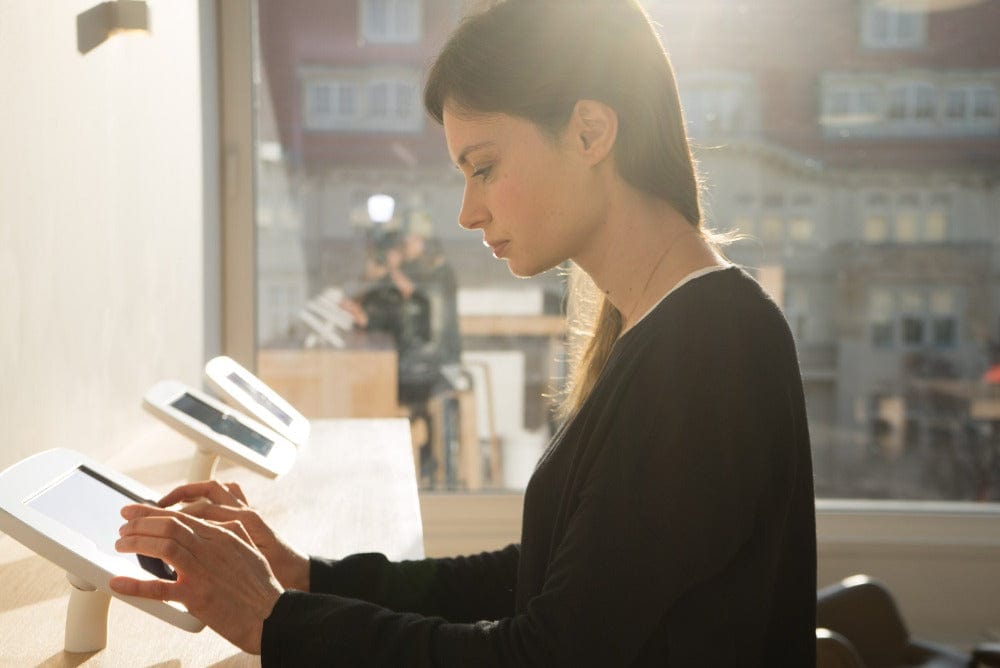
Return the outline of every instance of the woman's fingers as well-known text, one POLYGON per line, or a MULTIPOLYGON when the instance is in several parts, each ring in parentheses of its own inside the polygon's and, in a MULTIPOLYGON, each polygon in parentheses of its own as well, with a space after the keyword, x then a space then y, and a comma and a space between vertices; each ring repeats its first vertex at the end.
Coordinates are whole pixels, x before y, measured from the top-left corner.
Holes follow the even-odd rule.
POLYGON ((163 580, 139 580, 124 576, 115 576, 108 582, 111 589, 123 595, 162 600, 174 600, 171 588, 177 585, 163 580))
POLYGON ((235 482, 229 482, 224 484, 224 486, 230 494, 244 505, 249 505, 249 503, 239 484, 235 482))
POLYGON ((243 526, 241 522, 235 520, 220 523, 219 526, 230 531, 243 541, 248 545, 253 546, 254 542, 244 526, 243 526))
POLYGON ((160 499, 157 503, 162 507, 168 507, 177 503, 194 501, 200 499, 207 499, 213 503, 225 505, 232 505, 236 506, 247 503, 241 489, 234 483, 223 484, 214 480, 186 484, 176 488, 160 499), (231 490, 230 485, 235 491, 231 490))
POLYGON ((111 589, 122 594, 164 600, 179 601, 194 615, 244 650, 254 653, 260 652, 260 639, 263 623, 283 590, 264 557, 255 547, 246 528, 236 520, 214 523, 167 509, 132 505, 123 509, 122 514, 128 519, 115 546, 120 552, 137 553, 159 558, 174 568, 178 576, 176 582, 138 580, 125 577, 112 578, 111 589))

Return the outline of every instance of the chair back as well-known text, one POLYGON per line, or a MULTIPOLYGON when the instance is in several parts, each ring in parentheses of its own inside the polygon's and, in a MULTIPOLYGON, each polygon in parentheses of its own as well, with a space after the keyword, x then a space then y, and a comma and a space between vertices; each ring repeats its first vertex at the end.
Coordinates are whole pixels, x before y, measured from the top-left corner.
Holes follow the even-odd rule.
POLYGON ((864 663, 852 645, 843 635, 825 628, 816 628, 816 668, 866 668, 864 663))
POLYGON ((883 666, 894 666, 904 653, 909 642, 909 633, 891 594, 882 583, 867 576, 858 574, 819 591, 817 597, 817 627, 827 629, 844 637, 853 647, 868 668, 879 668, 883 666))

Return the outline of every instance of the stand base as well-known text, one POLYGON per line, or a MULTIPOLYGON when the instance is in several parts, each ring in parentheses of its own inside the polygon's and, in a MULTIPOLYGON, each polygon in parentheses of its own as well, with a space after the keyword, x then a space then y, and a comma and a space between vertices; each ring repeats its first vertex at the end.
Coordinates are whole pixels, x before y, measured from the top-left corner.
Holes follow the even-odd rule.
POLYGON ((71 574, 66 574, 72 586, 67 613, 64 650, 70 653, 88 653, 103 649, 107 643, 107 627, 109 606, 111 597, 109 593, 98 590, 90 584, 81 581, 71 574))
POLYGON ((211 480, 219 460, 217 455, 198 449, 195 454, 191 462, 188 475, 188 482, 197 482, 211 480))

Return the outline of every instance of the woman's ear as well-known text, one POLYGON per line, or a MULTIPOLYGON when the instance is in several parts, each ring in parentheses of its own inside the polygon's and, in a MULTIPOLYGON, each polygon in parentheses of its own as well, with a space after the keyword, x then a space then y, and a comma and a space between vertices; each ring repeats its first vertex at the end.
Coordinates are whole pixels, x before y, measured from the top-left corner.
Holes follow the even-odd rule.
POLYGON ((575 103, 568 128, 575 148, 588 164, 595 165, 601 162, 611 153, 616 139, 617 127, 617 114, 610 106, 595 100, 580 100, 575 103))

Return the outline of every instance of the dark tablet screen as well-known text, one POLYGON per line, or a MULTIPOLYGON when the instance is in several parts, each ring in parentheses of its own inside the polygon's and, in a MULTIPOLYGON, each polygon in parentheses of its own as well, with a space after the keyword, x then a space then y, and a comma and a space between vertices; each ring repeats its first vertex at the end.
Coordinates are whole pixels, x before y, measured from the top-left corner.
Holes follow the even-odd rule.
POLYGON ((293 419, 285 412, 275 404, 264 394, 252 386, 242 377, 235 372, 229 374, 227 378, 249 395, 257 402, 266 408, 276 417, 286 425, 290 425, 293 419))
POLYGON ((263 456, 267 455, 275 444, 270 440, 246 426, 237 420, 221 412, 210 405, 188 393, 187 392, 170 405, 203 423, 215 432, 229 437, 263 456))

